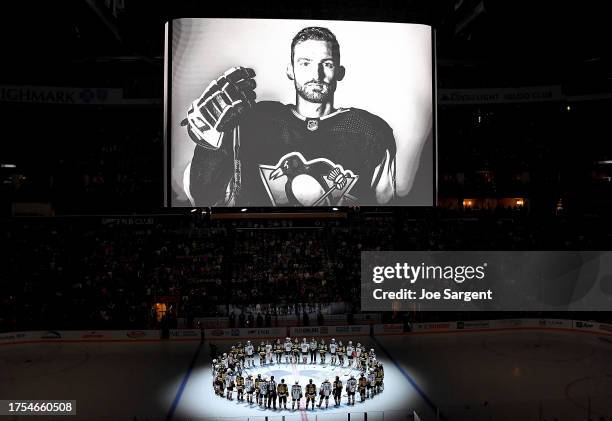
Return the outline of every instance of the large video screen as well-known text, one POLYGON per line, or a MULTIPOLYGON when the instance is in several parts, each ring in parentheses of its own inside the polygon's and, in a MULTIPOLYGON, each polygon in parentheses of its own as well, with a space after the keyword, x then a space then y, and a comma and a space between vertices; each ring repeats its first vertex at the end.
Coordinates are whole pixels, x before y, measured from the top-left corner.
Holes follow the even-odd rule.
POLYGON ((165 86, 166 204, 175 207, 396 206, 433 206, 436 195, 435 94, 435 59, 432 27, 420 24, 332 21, 185 18, 171 21, 166 26, 165 86))

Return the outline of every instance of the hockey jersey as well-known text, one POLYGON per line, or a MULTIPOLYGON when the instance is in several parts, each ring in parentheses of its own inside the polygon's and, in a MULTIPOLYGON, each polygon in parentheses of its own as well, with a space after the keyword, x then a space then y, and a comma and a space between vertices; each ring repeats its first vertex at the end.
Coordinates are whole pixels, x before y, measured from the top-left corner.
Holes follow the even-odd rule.
POLYGON ((317 385, 310 383, 306 385, 306 394, 311 396, 316 395, 316 386, 317 385))
POLYGON ((196 146, 191 164, 189 186, 185 186, 195 206, 310 206, 377 205, 386 204, 395 192, 395 142, 392 129, 383 119, 366 111, 354 108, 338 110, 322 118, 305 118, 296 112, 293 105, 285 105, 278 102, 264 101, 258 103, 241 117, 239 128, 240 136, 238 154, 239 166, 234 162, 236 142, 234 136, 224 135, 220 148, 216 150, 196 146))
POLYGON ((330 396, 332 388, 332 387, 331 383, 329 381, 325 381, 321 384, 320 391, 321 395, 326 396, 330 396))
POLYGON ((356 389, 357 384, 357 380, 353 378, 352 378, 347 381, 347 391, 351 393, 354 393, 356 389))
POLYGON ((300 385, 293 385, 291 391, 291 395, 293 400, 299 400, 302 396, 302 389, 300 385))

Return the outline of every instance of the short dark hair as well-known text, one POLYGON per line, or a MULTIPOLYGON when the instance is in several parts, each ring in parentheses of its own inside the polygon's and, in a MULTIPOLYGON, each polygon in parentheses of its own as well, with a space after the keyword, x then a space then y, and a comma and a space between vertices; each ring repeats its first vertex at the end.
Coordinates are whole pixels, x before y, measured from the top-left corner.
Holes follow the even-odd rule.
POLYGON ((332 43, 332 54, 333 58, 340 62, 340 47, 335 35, 328 29, 323 27, 306 27, 299 31, 292 40, 291 47, 291 61, 293 64, 294 56, 294 49, 297 44, 309 40, 326 41, 332 43))

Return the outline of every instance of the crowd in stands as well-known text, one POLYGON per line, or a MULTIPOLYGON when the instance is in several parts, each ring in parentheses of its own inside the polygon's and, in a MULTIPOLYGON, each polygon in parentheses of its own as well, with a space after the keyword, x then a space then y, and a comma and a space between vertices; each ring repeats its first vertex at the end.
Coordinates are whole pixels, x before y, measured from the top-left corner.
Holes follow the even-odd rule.
MULTIPOLYGON (((414 216, 396 212, 381 213, 353 210, 345 218, 302 220, 214 220, 200 214, 129 217, 18 218, 2 221, 3 260, 0 289, 0 329, 64 329, 143 328, 160 326, 153 305, 170 296, 166 315, 191 320, 203 316, 233 315, 235 326, 269 324, 271 316, 295 313, 301 323, 316 323, 323 303, 345 303, 347 314, 360 312, 360 250, 606 250, 612 234, 610 223, 603 218, 572 220, 568 218, 535 219, 520 212, 503 216, 492 214, 450 215, 438 210, 414 216), (255 303, 268 303, 269 308, 257 308, 255 303)), ((431 313, 425 317, 450 317, 431 313)))

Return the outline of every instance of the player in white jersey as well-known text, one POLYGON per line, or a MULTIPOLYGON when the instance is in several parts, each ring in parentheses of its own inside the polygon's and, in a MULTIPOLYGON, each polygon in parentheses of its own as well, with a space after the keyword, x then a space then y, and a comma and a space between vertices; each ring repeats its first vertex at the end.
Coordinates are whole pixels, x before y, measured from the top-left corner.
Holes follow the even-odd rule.
POLYGON ((267 384, 267 380, 265 377, 259 384, 259 401, 260 407, 264 407, 266 403, 267 384))
POLYGON ((334 339, 331 339, 331 341, 329 345, 329 351, 331 355, 331 364, 334 365, 336 364, 337 354, 337 348, 338 346, 334 339))
POLYGON ((302 387, 300 386, 298 381, 296 381, 291 390, 292 404, 292 409, 295 410, 295 406, 297 402, 297 409, 301 408, 300 407, 300 402, 303 395, 302 391, 302 387))
POLYGON ((316 364, 317 360, 316 358, 318 346, 317 342, 314 337, 312 338, 311 338, 309 350, 310 350, 310 363, 312 364, 316 364))
POLYGON ((254 365, 254 347, 249 340, 247 343, 245 347, 245 351, 247 360, 247 363, 249 367, 253 367, 254 365))
POLYGON ((271 341, 267 341, 265 346, 266 358, 267 364, 273 364, 273 345, 269 342, 271 341))
POLYGON ((357 345, 355 349, 356 364, 356 368, 359 369, 361 369, 362 368, 361 359, 360 359, 362 351, 362 347, 360 343, 357 343, 357 345))
POLYGON ((310 346, 305 337, 303 340, 300 346, 302 354, 302 362, 303 364, 307 364, 308 356, 308 354, 310 346))
POLYGON ((347 392, 348 405, 354 405, 355 403, 355 395, 357 387, 357 381, 354 377, 352 374, 347 382, 346 390, 347 392))
POLYGON ((321 384, 319 394, 320 396, 320 400, 318 406, 320 408, 324 398, 325 400, 326 409, 328 406, 329 396, 331 395, 332 391, 332 386, 328 379, 326 378, 324 382, 321 384))
POLYGON ((229 400, 233 400, 232 396, 233 390, 235 386, 235 373, 230 369, 228 369, 227 374, 227 379, 226 383, 227 391, 227 399, 229 400))
POLYGON ((292 346, 293 346, 290 338, 288 336, 285 341, 284 346, 285 363, 287 364, 291 363, 291 356, 292 346))
POLYGON ((367 385, 368 396, 369 398, 373 398, 375 394, 375 383, 376 379, 375 378, 375 374, 373 369, 371 369, 368 374, 367 378, 368 382, 367 385))
POLYGON ((347 346, 346 348, 346 352, 348 359, 348 364, 349 368, 352 368, 353 364, 354 355, 355 349, 352 344, 352 341, 349 341, 347 346))
POLYGON ((247 395, 247 402, 250 404, 254 403, 253 402, 254 385, 254 381, 252 375, 248 375, 248 376, 245 380, 245 387, 247 395))

